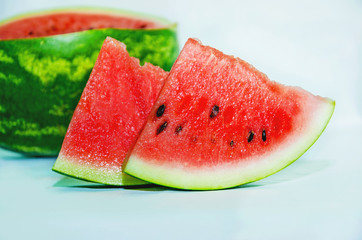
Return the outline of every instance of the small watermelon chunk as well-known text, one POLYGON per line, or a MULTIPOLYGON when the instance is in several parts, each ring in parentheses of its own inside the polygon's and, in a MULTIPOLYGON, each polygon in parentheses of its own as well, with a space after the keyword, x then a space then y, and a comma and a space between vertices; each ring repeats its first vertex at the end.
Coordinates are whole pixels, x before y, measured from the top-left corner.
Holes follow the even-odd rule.
POLYGON ((166 77, 168 73, 160 68, 148 63, 142 66, 139 65, 139 60, 128 55, 125 45, 114 39, 108 37, 102 47, 90 77, 79 101, 68 129, 59 155, 53 167, 55 171, 82 179, 112 185, 132 185, 143 184, 146 183, 122 173, 122 164, 129 150, 132 146, 145 123, 153 105, 157 98, 166 77))
POLYGON ((314 95, 298 87, 285 86, 269 80, 265 75, 243 60, 226 55, 193 39, 189 39, 178 57, 152 110, 146 124, 133 149, 125 168, 126 173, 149 182, 182 189, 197 189, 201 190, 229 188, 264 178, 286 167, 300 157, 317 139, 321 135, 333 113, 335 104, 332 100, 314 95))

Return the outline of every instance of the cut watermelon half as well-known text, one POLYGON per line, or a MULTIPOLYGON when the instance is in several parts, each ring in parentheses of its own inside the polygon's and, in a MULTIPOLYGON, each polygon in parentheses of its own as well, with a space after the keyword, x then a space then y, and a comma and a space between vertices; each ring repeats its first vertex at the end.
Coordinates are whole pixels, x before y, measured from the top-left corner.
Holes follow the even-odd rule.
POLYGON ((145 182, 122 173, 122 163, 145 123, 153 105, 156 100, 167 74, 164 70, 149 63, 140 66, 138 59, 130 57, 126 50, 126 46, 115 39, 108 37, 102 47, 90 77, 79 101, 68 129, 59 155, 53 167, 55 171, 89 181, 113 185, 130 185, 145 184, 145 182))
POLYGON ((141 64, 148 62, 161 67, 166 71, 170 70, 179 52, 177 40, 177 25, 165 19, 138 13, 115 9, 91 8, 81 8, 57 9, 38 12, 33 12, 0 21, 0 147, 19 152, 29 156, 57 156, 59 152, 71 118, 80 98, 101 48, 102 44, 107 36, 117 39, 127 45, 127 50, 130 55, 139 59, 141 64))
POLYGON ((333 113, 335 104, 332 100, 314 95, 298 87, 285 86, 269 80, 265 75, 243 60, 226 55, 193 39, 189 39, 178 57, 152 110, 146 124, 133 149, 125 168, 125 172, 138 178, 154 183, 177 188, 201 190, 229 188, 264 178, 286 167, 297 159, 314 143, 324 130, 333 113))

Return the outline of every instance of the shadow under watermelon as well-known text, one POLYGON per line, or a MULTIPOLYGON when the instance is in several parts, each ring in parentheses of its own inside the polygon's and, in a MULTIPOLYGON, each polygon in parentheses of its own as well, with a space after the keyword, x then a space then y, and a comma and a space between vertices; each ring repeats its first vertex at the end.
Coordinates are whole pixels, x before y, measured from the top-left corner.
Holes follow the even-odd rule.
POLYGON ((107 189, 122 188, 126 189, 143 188, 151 188, 156 186, 158 185, 152 184, 146 184, 131 186, 122 186, 106 185, 104 184, 91 182, 66 176, 64 176, 57 182, 52 186, 57 187, 78 188, 100 189, 107 189))
MULTIPOLYGON (((327 160, 316 160, 300 159, 281 171, 261 180, 236 187, 237 189, 261 187, 267 185, 282 183, 299 179, 308 176, 312 175, 327 168, 331 166, 331 162, 327 160)), ((125 189, 141 191, 165 191, 169 190, 186 191, 190 190, 185 190, 175 189, 154 184, 148 184, 132 186, 115 186, 96 183, 85 181, 78 179, 70 177, 65 176, 53 185, 55 187, 75 188, 90 189, 125 189)))
POLYGON ((260 186, 276 184, 283 183, 300 179, 305 177, 310 176, 328 168, 332 165, 332 162, 329 160, 305 159, 301 158, 284 169, 268 177, 252 183, 246 185, 253 185, 260 186))

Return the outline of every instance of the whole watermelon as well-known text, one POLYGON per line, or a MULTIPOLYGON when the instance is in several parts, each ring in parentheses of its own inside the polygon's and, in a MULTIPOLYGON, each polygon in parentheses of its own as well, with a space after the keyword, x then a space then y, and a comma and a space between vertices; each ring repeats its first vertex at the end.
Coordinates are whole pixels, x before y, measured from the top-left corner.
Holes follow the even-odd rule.
POLYGON ((28 155, 43 156, 56 156, 59 151, 70 120, 95 62, 102 44, 106 37, 110 36, 125 43, 131 56, 139 58, 141 64, 149 62, 166 70, 170 69, 177 56, 179 50, 177 40, 176 25, 161 19, 127 12, 92 9, 70 9, 36 13, 0 22, 0 146, 15 151, 28 155))

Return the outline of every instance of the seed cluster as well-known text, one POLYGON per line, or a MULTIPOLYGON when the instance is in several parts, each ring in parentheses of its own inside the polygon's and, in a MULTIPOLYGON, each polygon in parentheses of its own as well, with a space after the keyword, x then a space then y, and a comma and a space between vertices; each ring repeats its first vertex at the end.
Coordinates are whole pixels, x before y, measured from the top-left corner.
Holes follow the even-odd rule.
MULTIPOLYGON (((210 119, 215 119, 219 113, 220 109, 218 105, 214 105, 211 110, 210 117, 210 119)), ((165 104, 161 104, 158 108, 156 112, 156 117, 158 118, 162 117, 166 109, 166 108, 165 104)), ((162 132, 167 128, 168 122, 164 121, 158 128, 156 132, 156 136, 162 132)), ((247 142, 249 143, 253 141, 255 135, 254 131, 250 130, 247 138, 247 142)), ((177 135, 182 131, 183 127, 182 125, 178 125, 175 129, 175 134, 177 135)), ((265 142, 266 140, 266 132, 264 128, 262 131, 262 141, 265 142)), ((231 140, 229 144, 232 149, 235 145, 235 144, 234 140, 231 140)), ((215 138, 212 138, 210 142, 215 143, 215 138)), ((193 141, 197 141, 197 136, 193 137, 193 141)))

